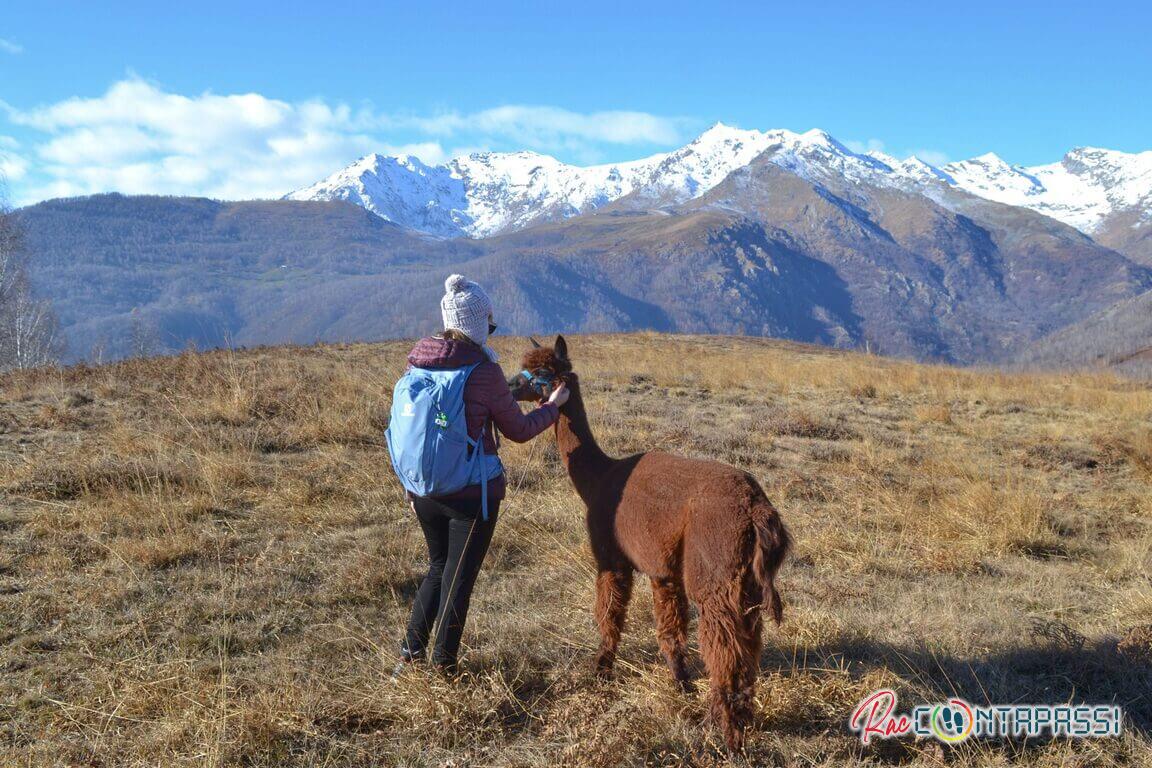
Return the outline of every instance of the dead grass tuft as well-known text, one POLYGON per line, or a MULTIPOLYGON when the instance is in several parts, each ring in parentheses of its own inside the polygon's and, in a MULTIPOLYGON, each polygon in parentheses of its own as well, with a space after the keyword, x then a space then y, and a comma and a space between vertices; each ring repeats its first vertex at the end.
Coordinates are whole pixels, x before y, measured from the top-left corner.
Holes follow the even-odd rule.
POLYGON ((1152 427, 1140 427, 1138 428, 1129 428, 1120 432, 1097 436, 1095 442, 1106 461, 1114 465, 1126 464, 1145 479, 1152 478, 1152 427))
POLYGON ((38 463, 30 469, 28 477, 10 486, 9 492, 35 499, 65 501, 78 499, 89 495, 112 494, 145 494, 171 491, 178 488, 193 488, 197 482, 186 467, 174 466, 159 457, 143 458, 136 457, 124 458, 104 454, 90 457, 74 457, 70 463, 38 463))
POLYGON ((1117 649, 1122 655, 1131 660, 1147 665, 1152 663, 1152 624, 1146 624, 1131 628, 1126 632, 1118 644, 1117 649))
POLYGON ((807 413, 794 413, 780 416, 770 421, 768 427, 769 432, 778 435, 832 441, 859 439, 859 434, 847 424, 843 417, 831 419, 818 417, 807 413))

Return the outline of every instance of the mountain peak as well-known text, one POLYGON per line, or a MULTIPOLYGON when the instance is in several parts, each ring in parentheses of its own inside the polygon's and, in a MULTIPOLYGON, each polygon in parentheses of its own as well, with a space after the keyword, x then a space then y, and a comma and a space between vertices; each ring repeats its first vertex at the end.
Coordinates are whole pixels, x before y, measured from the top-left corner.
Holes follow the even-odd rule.
POLYGON ((843 146, 833 136, 823 129, 813 128, 801 134, 801 138, 808 142, 828 146, 843 146))
POLYGON ((990 167, 1003 167, 1010 168, 1012 166, 994 152, 988 152, 971 159, 965 162, 979 164, 990 167))
POLYGON ((901 163, 900 170, 911 177, 923 180, 936 180, 945 182, 950 185, 956 186, 956 181, 950 174, 934 165, 925 161, 914 153, 901 163))
POLYGON ((712 132, 723 132, 725 131, 740 130, 734 126, 729 125, 721 121, 715 121, 704 133, 706 134, 712 132))
POLYGON ((370 153, 359 158, 349 165, 347 169, 363 169, 376 168, 382 163, 387 161, 390 157, 377 153, 370 153))
POLYGON ((894 170, 900 167, 904 161, 902 161, 895 157, 879 150, 866 150, 863 155, 871 158, 894 170))
POLYGON ((717 121, 694 140, 692 144, 711 144, 734 140, 739 141, 746 140, 752 137, 757 137, 762 135, 759 131, 742 129, 717 121))

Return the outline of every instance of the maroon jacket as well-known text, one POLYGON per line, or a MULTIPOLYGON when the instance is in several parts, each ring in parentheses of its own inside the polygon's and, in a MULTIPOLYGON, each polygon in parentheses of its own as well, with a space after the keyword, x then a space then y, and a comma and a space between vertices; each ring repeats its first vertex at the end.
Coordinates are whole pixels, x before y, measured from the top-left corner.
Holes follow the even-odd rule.
MULTIPOLYGON (((538 435, 558 420, 559 412, 555 405, 545 403, 525 415, 513 398, 501 368, 498 364, 489 360, 482 349, 473 343, 431 337, 421 339, 409 353, 408 362, 415 367, 430 369, 449 369, 480 363, 470 375, 464 390, 465 417, 469 436, 476 440, 484 429, 484 450, 486 455, 497 455, 500 442, 493 427, 510 440, 520 443, 527 441, 538 435)), ((489 499, 503 499, 505 494, 505 479, 503 474, 488 482, 489 499)), ((474 485, 443 498, 480 498, 481 485, 474 485)))

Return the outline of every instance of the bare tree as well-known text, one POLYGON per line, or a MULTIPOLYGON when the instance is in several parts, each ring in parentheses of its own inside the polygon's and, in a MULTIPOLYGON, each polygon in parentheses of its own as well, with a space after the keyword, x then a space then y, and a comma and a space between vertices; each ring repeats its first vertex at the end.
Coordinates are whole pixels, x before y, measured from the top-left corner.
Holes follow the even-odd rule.
POLYGON ((134 308, 131 313, 130 340, 132 357, 147 357, 157 354, 161 346, 158 333, 154 324, 148 322, 143 316, 138 308, 134 308))
POLYGON ((58 322, 47 299, 35 297, 28 276, 27 254, 17 220, 7 208, 0 204, 0 371, 36 367, 57 362, 62 348, 62 340, 58 322))
POLYGON ((0 199, 0 307, 6 307, 17 281, 17 277, 20 272, 18 258, 23 249, 19 230, 12 216, 0 199))

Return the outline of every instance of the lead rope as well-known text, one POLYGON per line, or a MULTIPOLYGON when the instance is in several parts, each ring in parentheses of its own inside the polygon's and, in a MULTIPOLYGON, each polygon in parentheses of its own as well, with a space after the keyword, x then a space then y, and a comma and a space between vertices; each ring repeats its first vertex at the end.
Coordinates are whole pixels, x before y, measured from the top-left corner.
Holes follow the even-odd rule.
POLYGON ((484 460, 485 457, 483 444, 488 427, 488 423, 486 421, 482 426, 477 446, 481 475, 482 500, 481 504, 482 518, 486 523, 488 520, 487 467, 484 460))
MULTIPOLYGON (((481 480, 482 496, 481 507, 483 521, 488 522, 487 473, 487 469, 484 465, 483 441, 487 427, 486 421, 481 430, 477 447, 481 470, 481 480)), ((448 610, 453 614, 451 618, 456 618, 454 609, 453 592, 459 577, 462 565, 458 559, 452 580, 448 586, 448 610)), ((477 520, 473 518, 461 555, 461 560, 469 549, 475 530, 477 520)), ((439 621, 449 620, 449 616, 440 616, 437 621, 436 634, 440 632, 439 621)))

